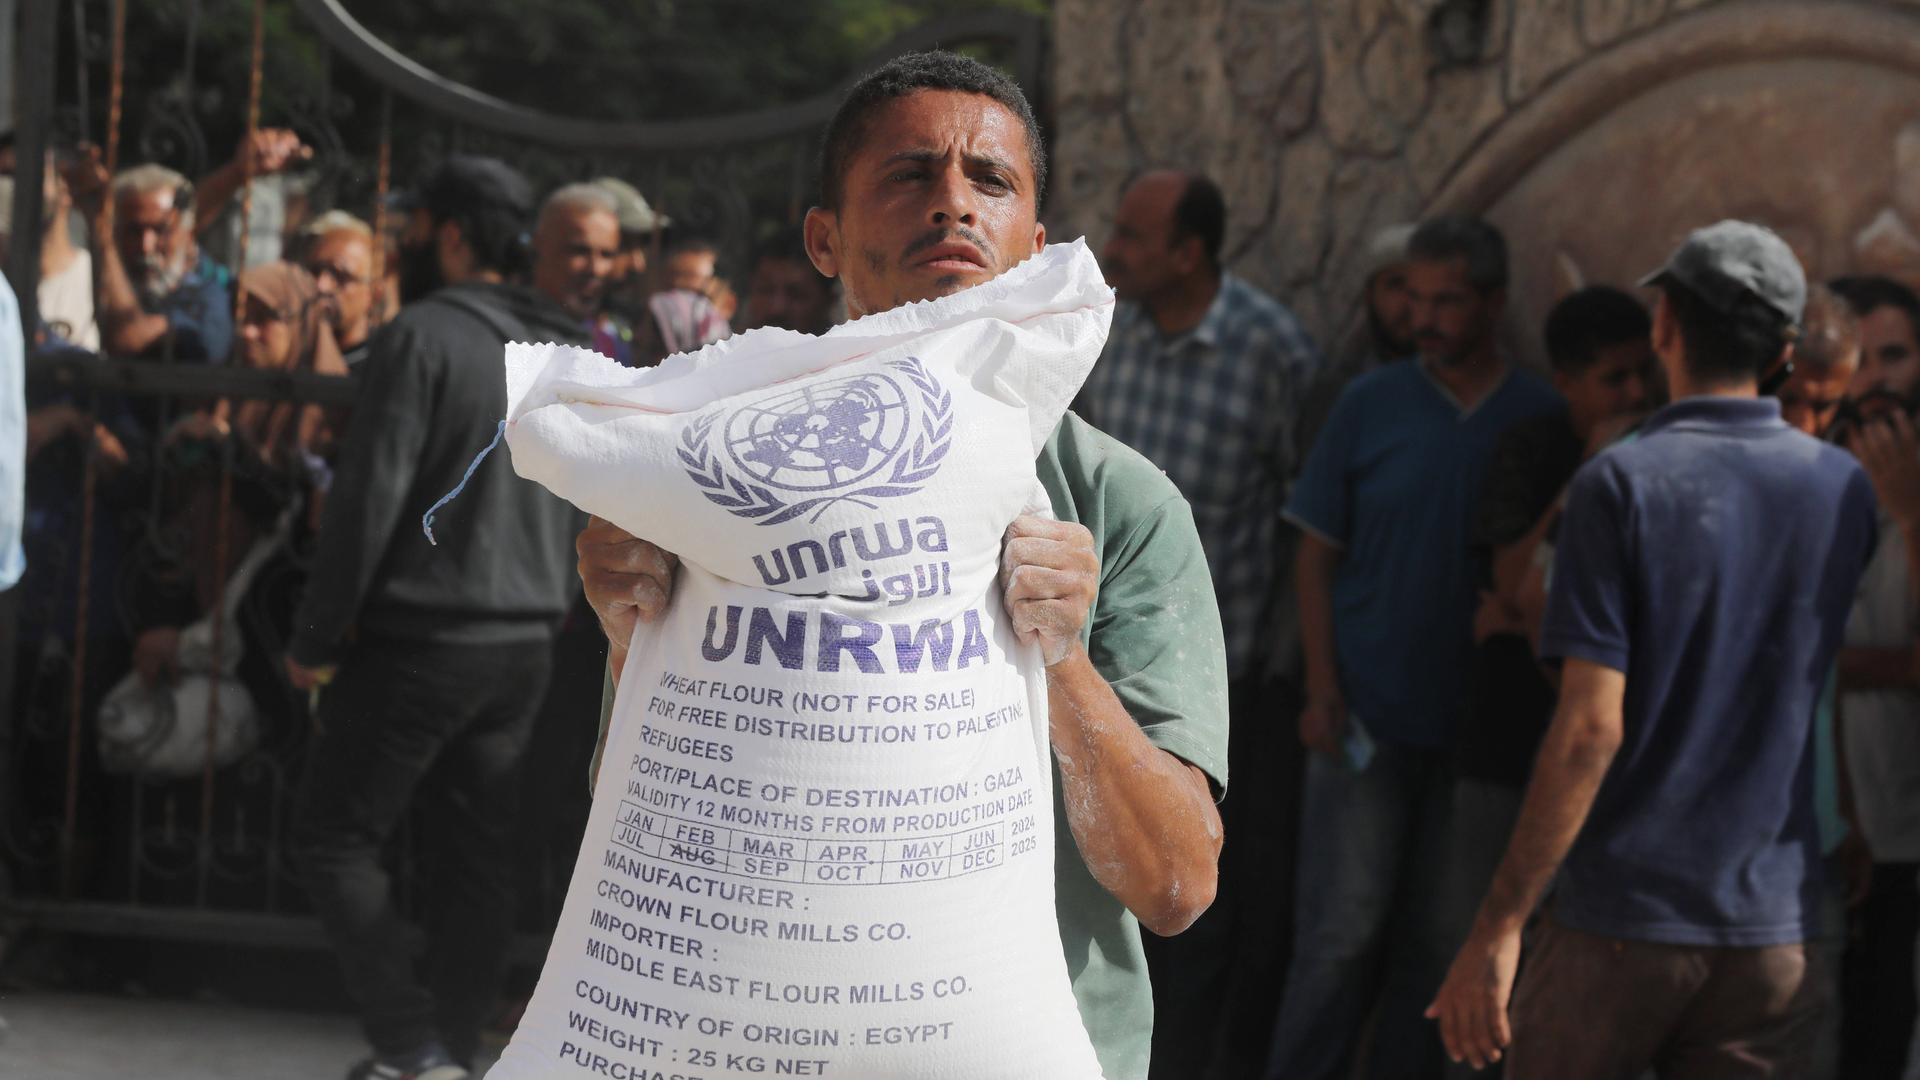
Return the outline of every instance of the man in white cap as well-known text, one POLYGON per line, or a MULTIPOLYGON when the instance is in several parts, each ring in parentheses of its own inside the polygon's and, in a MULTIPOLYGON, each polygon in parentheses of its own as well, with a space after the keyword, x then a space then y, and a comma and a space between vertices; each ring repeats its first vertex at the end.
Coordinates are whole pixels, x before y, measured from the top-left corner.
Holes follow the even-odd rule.
POLYGON ((1562 663, 1561 694, 1512 840, 1467 940, 1431 1008, 1451 1057, 1481 1067, 1506 1055, 1509 1079, 1664 1076, 1808 1075, 1830 958, 1806 945, 1817 933, 1822 866, 1813 794, 1813 714, 1877 533, 1872 485, 1852 456, 1789 427, 1775 399, 1758 396, 1758 379, 1789 354, 1808 291, 1801 268, 1784 241, 1761 227, 1731 220, 1695 232, 1646 283, 1660 290, 1652 337, 1674 400, 1647 420, 1636 439, 1606 449, 1577 473, 1567 500, 1539 653, 1562 663), (1533 936, 1524 982, 1513 992, 1524 924, 1556 875, 1556 894, 1533 936))
POLYGON ((1365 252, 1363 297, 1366 317, 1364 331, 1348 335, 1345 352, 1324 366, 1303 397, 1295 435, 1296 460, 1305 460, 1338 396, 1351 381, 1384 364, 1413 356, 1417 350, 1414 333, 1412 298, 1407 286, 1407 246, 1416 226, 1412 223, 1399 223, 1379 229, 1370 239, 1365 252))
POLYGON ((636 187, 619 177, 603 176, 589 182, 613 197, 619 229, 619 248, 613 271, 613 284, 603 298, 605 308, 594 317, 592 327, 594 349, 624 364, 634 364, 635 329, 647 318, 647 289, 648 248, 658 233, 669 226, 672 220, 652 207, 636 187))

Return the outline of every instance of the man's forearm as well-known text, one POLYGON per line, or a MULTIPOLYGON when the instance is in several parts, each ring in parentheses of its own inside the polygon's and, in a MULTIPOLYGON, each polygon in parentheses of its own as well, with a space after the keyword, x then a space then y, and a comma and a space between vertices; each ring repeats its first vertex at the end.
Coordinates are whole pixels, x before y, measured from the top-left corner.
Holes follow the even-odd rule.
POLYGON ((1050 728, 1070 828, 1085 862, 1098 882, 1117 898, 1150 930, 1165 937, 1183 931, 1210 906, 1217 884, 1217 862, 1222 840, 1220 821, 1206 777, 1197 768, 1153 745, 1078 644, 1068 657, 1048 669, 1050 728))
POLYGON ((95 241, 93 246, 100 325, 105 336, 105 343, 108 353, 126 356, 141 354, 169 332, 171 326, 165 316, 146 312, 140 305, 135 290, 116 249, 104 238, 111 236, 110 219, 95 224, 95 241))
POLYGON ((195 182, 195 206, 194 233, 203 234, 212 227, 234 196, 246 182, 244 167, 238 160, 230 160, 195 182))
POLYGON ((1334 653, 1331 590, 1332 576, 1339 557, 1339 550, 1310 533, 1303 535, 1295 562, 1296 593, 1300 616, 1300 630, 1309 690, 1326 691, 1337 689, 1337 670, 1334 653))
POLYGON ((1841 649, 1837 660, 1839 687, 1844 691, 1885 689, 1913 689, 1917 686, 1914 648, 1853 646, 1841 649))
POLYGON ((1515 929, 1530 915, 1580 832, 1621 741, 1621 696, 1615 684, 1623 685, 1624 677, 1612 672, 1603 689, 1595 691, 1592 672, 1568 672, 1562 702, 1538 755, 1518 823, 1478 916, 1484 930, 1499 931, 1515 929))

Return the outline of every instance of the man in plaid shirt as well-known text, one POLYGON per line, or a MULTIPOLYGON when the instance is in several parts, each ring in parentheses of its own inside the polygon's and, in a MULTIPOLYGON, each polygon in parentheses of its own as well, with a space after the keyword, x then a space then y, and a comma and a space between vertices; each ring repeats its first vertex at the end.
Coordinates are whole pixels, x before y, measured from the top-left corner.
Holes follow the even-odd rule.
POLYGON ((1279 525, 1288 479, 1294 473, 1298 404, 1322 363, 1316 346, 1285 306, 1221 269, 1226 206, 1218 185, 1198 174, 1162 170, 1141 177, 1124 194, 1101 263, 1120 299, 1105 350, 1080 399, 1091 421, 1162 468, 1191 506, 1219 598, 1230 676, 1230 759, 1261 780, 1229 795, 1222 808, 1228 835, 1217 898, 1210 912, 1178 939, 1147 941, 1156 991, 1154 1076, 1198 1076, 1215 1053, 1254 1062, 1263 1055, 1280 979, 1276 965, 1291 887, 1287 872, 1299 754, 1292 740, 1274 737, 1288 728, 1284 689, 1270 685, 1278 658, 1291 656, 1294 633, 1275 624, 1294 605, 1276 602, 1292 537, 1279 525))

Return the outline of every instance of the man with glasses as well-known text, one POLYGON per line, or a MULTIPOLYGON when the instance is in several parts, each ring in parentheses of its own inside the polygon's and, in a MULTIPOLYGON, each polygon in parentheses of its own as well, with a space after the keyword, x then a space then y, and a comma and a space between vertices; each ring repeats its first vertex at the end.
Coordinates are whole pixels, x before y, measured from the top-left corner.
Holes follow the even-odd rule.
POLYGON ((337 210, 320 215, 302 231, 306 240, 302 264, 316 280, 322 295, 331 296, 334 304, 333 325, 335 339, 349 367, 355 369, 366 356, 373 323, 372 315, 374 292, 372 279, 373 253, 371 229, 366 223, 346 212, 337 210))

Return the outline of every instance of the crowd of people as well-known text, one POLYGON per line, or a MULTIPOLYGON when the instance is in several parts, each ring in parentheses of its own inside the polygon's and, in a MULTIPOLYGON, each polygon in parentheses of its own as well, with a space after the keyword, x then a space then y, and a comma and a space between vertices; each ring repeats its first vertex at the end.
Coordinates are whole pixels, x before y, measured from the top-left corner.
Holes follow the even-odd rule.
MULTIPOLYGON (((1063 840, 1088 857, 1060 877, 1061 926, 1084 1016, 1109 1077, 1416 1078, 1505 1069, 1515 1077, 1910 1076, 1920 885, 1920 296, 1888 276, 1812 282, 1783 240, 1749 222, 1704 223, 1645 282, 1589 285, 1560 298, 1539 327, 1511 326, 1506 240, 1485 220, 1442 215, 1381 230, 1369 246, 1361 332, 1325 353, 1284 304, 1223 266, 1227 201, 1206 175, 1172 168, 1139 175, 1120 196, 1099 257, 1120 302, 1096 372, 1040 461, 1058 522, 1016 526, 1008 547, 1066 581, 1030 630, 1084 643, 1049 656, 1050 688, 1082 727, 1053 726, 1066 788, 1103 794, 1059 807, 1063 840), (1546 371, 1515 361, 1513 332, 1539 343, 1546 371), (1084 808, 1127 806, 1130 835, 1084 808)), ((32 635, 69 633, 79 462, 101 470, 100 513, 154 495, 170 559, 134 558, 110 528, 96 557, 131 598, 126 646, 99 681, 159 689, 195 675, 194 625, 231 617, 258 710, 310 730, 292 849, 375 1052, 354 1077, 461 1077, 498 1002, 517 884, 509 850, 534 722, 556 680, 599 696, 601 656, 618 670, 632 626, 669 602, 676 558, 519 482, 503 455, 470 465, 504 412, 499 346, 513 340, 571 341, 637 367, 757 325, 808 331, 990 279, 1040 248, 1046 153, 1020 89, 983 65, 936 52, 897 60, 854 87, 825 135, 819 207, 757 251, 737 297, 711 241, 685 235, 617 178, 566 184, 543 198, 499 160, 453 156, 392 202, 393 237, 338 209, 289 229, 290 260, 228 270, 197 242, 244 176, 298 167, 298 139, 267 130, 200 182, 150 163, 109 176, 84 149, 34 170, 46 193, 36 327, 0 354, 36 349, 351 376, 353 405, 197 402, 171 416, 138 399, 91 406, 51 389, 1 419, 24 432, 26 546, 0 562, 29 668, 32 635), (397 908, 382 848, 412 810, 454 826, 431 851, 428 948, 397 908), (251 619, 216 610, 217 581, 250 595, 251 619), (427 543, 414 517, 458 486, 427 543), (287 562, 298 574, 239 578, 249 559, 287 562), (232 476, 232 514, 216 512, 223 470, 232 476)))
MULTIPOLYGON (((199 776, 209 692, 220 696, 222 735, 210 743, 220 768, 263 745, 303 768, 291 844, 314 907, 338 937, 353 990, 404 1003, 411 975, 378 985, 384 966, 411 964, 386 882, 383 846, 411 810, 458 824, 444 833, 467 842, 436 863, 450 945, 429 983, 469 1009, 370 1028, 383 1050, 432 1029, 464 1057, 492 1017, 526 859, 514 856, 517 794, 536 716, 578 699, 589 722, 606 648, 572 578, 575 512, 494 460, 445 518, 436 548, 403 525, 451 486, 504 411, 499 346, 508 339, 571 341, 637 367, 760 324, 821 332, 835 321, 836 290, 809 262, 795 228, 769 232, 746 267, 744 305, 720 273, 713 242, 682 232, 618 177, 565 185, 538 200, 527 179, 497 159, 454 156, 386 204, 389 236, 341 208, 286 222, 285 259, 233 268, 213 257, 218 221, 232 217, 244 171, 263 178, 297 167, 309 156, 293 133, 270 128, 247 140, 231 163, 196 181, 154 162, 107 173, 92 147, 54 151, 40 171, 9 163, 17 178, 45 185, 36 325, 10 349, 9 429, 21 437, 20 456, 0 470, 16 500, 0 516, 21 536, 6 565, 0 693, 15 724, 12 798, 59 799, 64 753, 40 763, 18 717, 65 713, 81 628, 80 522, 92 515, 82 688, 89 725, 83 769, 164 780, 199 776), (355 383, 351 407, 284 401, 86 394, 54 380, 22 380, 22 352, 340 376, 355 383), (546 703, 549 664, 594 671, 588 694, 546 703)), ((541 760, 577 791, 590 742, 541 760)), ((82 824, 105 835, 117 826, 82 806, 82 824)))

